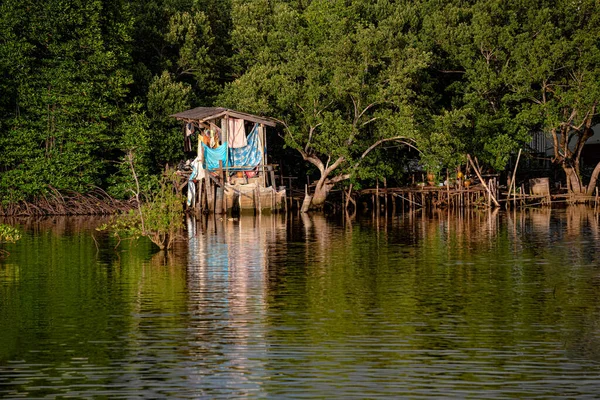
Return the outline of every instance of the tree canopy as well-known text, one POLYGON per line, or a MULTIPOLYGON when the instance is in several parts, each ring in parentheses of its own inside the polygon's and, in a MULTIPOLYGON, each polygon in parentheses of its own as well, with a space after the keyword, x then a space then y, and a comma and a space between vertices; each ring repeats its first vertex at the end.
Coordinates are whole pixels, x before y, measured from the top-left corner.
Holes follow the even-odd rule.
POLYGON ((184 158, 180 124, 168 115, 196 106, 226 106, 279 119, 286 147, 280 151, 297 153, 318 175, 314 204, 322 203, 333 184, 352 178, 354 182, 376 176, 398 177, 406 162, 407 148, 415 147, 424 169, 433 170, 460 165, 469 153, 491 168, 502 170, 516 150, 526 146, 534 132, 547 132, 553 144, 553 161, 564 170, 567 183, 574 192, 592 192, 600 166, 588 183, 580 164, 582 150, 597 123, 600 93, 599 4, 594 0, 525 0, 510 2, 498 0, 402 1, 332 0, 134 0, 49 1, 5 0, 0 5, 0 198, 3 203, 41 198, 53 190, 84 193, 98 185, 118 197, 127 197, 131 179, 122 163, 126 154, 134 154, 141 184, 150 186, 166 163, 172 165, 184 158))
POLYGON ((409 5, 398 7, 384 2, 374 5, 365 1, 312 1, 307 4, 282 1, 271 2, 259 1, 234 3, 233 12, 234 29, 232 33, 234 49, 239 51, 239 62, 245 69, 243 75, 226 87, 222 99, 225 103, 258 113, 264 113, 279 119, 284 126, 286 144, 297 151, 320 172, 313 203, 319 206, 333 184, 348 177, 374 144, 397 139, 412 141, 417 137, 414 110, 418 103, 419 74, 428 64, 428 54, 416 47, 410 24, 414 12, 409 5), (265 14, 270 16, 267 25, 261 20, 265 14), (251 27, 260 26, 261 32, 251 27))

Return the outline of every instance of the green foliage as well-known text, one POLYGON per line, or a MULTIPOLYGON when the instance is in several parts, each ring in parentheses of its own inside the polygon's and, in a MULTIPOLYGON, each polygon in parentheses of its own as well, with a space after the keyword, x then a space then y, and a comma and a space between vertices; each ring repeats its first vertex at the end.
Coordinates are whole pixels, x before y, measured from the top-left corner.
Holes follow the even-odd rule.
POLYGON ((0 166, 0 191, 4 200, 14 201, 45 194, 49 185, 61 190, 87 191, 90 186, 100 185, 106 172, 106 156, 111 154, 115 144, 113 127, 119 119, 119 102, 124 99, 131 76, 126 67, 129 61, 128 11, 126 5, 118 2, 96 1, 71 1, 66 8, 63 2, 55 1, 34 4, 28 1, 3 3, 6 13, 2 13, 2 29, 6 34, 0 43, 4 72, 13 76, 7 83, 7 92, 12 94, 9 101, 3 96, 0 166))
POLYGON ((170 117, 171 114, 190 108, 191 98, 191 88, 188 84, 181 82, 177 82, 173 79, 172 75, 165 71, 160 77, 155 77, 151 84, 147 95, 148 109, 148 113, 151 119, 150 123, 152 131, 150 138, 153 151, 153 160, 156 165, 172 164, 183 158, 182 133, 182 128, 181 123, 170 117))
MULTIPOLYGON (((181 125, 168 115, 196 106, 214 104, 270 116, 285 122, 285 147, 295 149, 323 179, 336 183, 344 177, 369 180, 379 177, 400 179, 410 152, 386 140, 396 137, 409 138, 420 150, 421 163, 430 171, 459 166, 469 153, 488 167, 503 170, 511 154, 528 143, 533 132, 544 131, 555 136, 554 160, 580 180, 579 153, 597 122, 600 96, 600 10, 597 0, 527 0, 512 2, 497 0, 403 1, 331 0, 296 1, 280 0, 149 0, 31 1, 4 0, 0 5, 0 200, 3 204, 44 197, 50 190, 85 192, 98 185, 117 197, 127 197, 134 182, 124 157, 132 151, 140 185, 144 191, 155 190, 165 164, 173 165, 183 158, 181 125), (376 143, 385 143, 384 148, 364 152, 376 143)), ((274 158, 287 158, 283 148, 274 158)), ((304 170, 286 172, 304 176, 304 170)))
POLYGON ((434 103, 435 111, 430 126, 430 141, 443 143, 433 153, 446 163, 457 163, 462 154, 470 152, 497 169, 504 168, 510 154, 529 141, 532 132, 542 130, 549 132, 560 127, 567 127, 565 135, 582 136, 586 120, 592 126, 598 117, 594 107, 600 98, 600 57, 598 25, 599 6, 595 0, 585 0, 580 2, 532 0, 521 2, 507 2, 499 0, 480 0, 475 2, 449 1, 442 6, 436 1, 425 2, 423 10, 423 28, 420 34, 421 45, 434 54, 434 70, 429 71, 429 78, 443 90, 443 96, 434 103))
MULTIPOLYGON (((14 243, 18 241, 21 237, 21 232, 16 228, 9 225, 4 224, 0 224, 0 244, 5 243, 14 243)), ((7 256, 9 255, 9 252, 1 248, 0 249, 0 257, 7 256)))
POLYGON ((21 238, 21 234, 19 230, 16 228, 9 225, 4 224, 0 224, 0 243, 13 243, 17 241, 21 238))
POLYGON ((130 147, 123 144, 136 135, 144 148, 137 150, 141 178, 162 172, 164 163, 174 164, 182 158, 181 125, 168 115, 189 108, 193 103, 209 101, 218 89, 221 68, 217 68, 216 60, 222 60, 225 46, 220 38, 218 42, 220 57, 211 56, 217 45, 212 32, 213 25, 223 32, 223 24, 211 21, 201 8, 213 15, 222 15, 227 20, 227 11, 218 11, 214 1, 160 0, 149 2, 124 2, 120 0, 102 0, 65 2, 53 0, 38 4, 34 2, 8 0, 0 4, 0 170, 0 197, 4 204, 44 196, 50 188, 85 192, 94 186, 102 186, 122 198, 128 174, 120 172, 117 162, 130 147))
POLYGON ((121 126, 120 134, 121 138, 119 148, 125 155, 121 157, 121 162, 118 163, 117 171, 107 178, 107 182, 109 185, 109 194, 117 198, 127 198, 132 196, 132 188, 135 187, 135 181, 132 175, 131 168, 127 160, 127 154, 131 153, 134 157, 133 158, 134 167, 142 190, 146 191, 150 191, 158 186, 158 178, 156 174, 156 165, 154 161, 150 127, 151 121, 143 110, 141 104, 135 103, 130 106, 128 111, 126 120, 121 126))
POLYGON ((286 123, 286 144, 297 150, 320 170, 322 179, 329 174, 327 167, 337 164, 341 170, 350 170, 367 148, 379 140, 399 136, 414 137, 416 132, 412 118, 416 101, 417 75, 427 65, 428 55, 411 45, 411 33, 406 31, 412 7, 398 7, 385 3, 374 5, 361 1, 314 1, 307 4, 281 1, 272 2, 256 1, 233 1, 233 16, 234 28, 232 35, 237 61, 244 74, 229 86, 221 98, 222 103, 252 112, 271 115, 286 123))

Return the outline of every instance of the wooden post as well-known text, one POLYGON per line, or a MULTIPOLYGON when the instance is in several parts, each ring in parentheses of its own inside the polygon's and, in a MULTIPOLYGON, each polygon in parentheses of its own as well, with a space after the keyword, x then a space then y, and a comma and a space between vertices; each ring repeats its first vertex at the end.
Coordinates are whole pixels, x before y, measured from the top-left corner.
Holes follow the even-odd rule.
POLYGON ((201 180, 197 182, 192 181, 188 184, 192 184, 195 185, 196 191, 196 200, 195 198, 196 204, 195 203, 196 214, 202 207, 202 197, 203 191, 202 178, 201 180))
POLYGON ((276 185, 275 177, 274 166, 271 166, 270 172, 271 186, 274 188, 276 188, 277 184, 276 185))
MULTIPOLYGON (((519 151, 512 177, 509 188, 508 197, 509 200, 511 195, 511 188, 514 188, 515 192, 514 194, 513 201, 514 206, 516 207, 516 174, 521 154, 522 149, 519 149, 519 151)), ((507 207, 509 201, 508 199, 507 202, 507 207)))
POLYGON ((262 211, 261 201, 260 192, 260 187, 257 183, 255 191, 255 212, 259 215, 261 215, 262 211))
POLYGON ((263 175, 262 179, 263 185, 263 187, 266 187, 266 176, 265 172, 266 158, 266 142, 264 125, 259 123, 258 132, 260 140, 260 149, 261 157, 262 161, 261 162, 263 175))
POLYGON ((272 186, 271 189, 271 212, 272 214, 275 210, 275 186, 272 186))
POLYGON ((376 180, 376 190, 375 199, 376 205, 375 203, 376 213, 375 215, 378 217, 380 213, 380 208, 379 189, 379 182, 380 181, 376 180))
POLYGON ((205 180, 204 178, 205 184, 206 204, 206 211, 210 213, 210 204, 212 196, 212 183, 209 175, 210 173, 207 169, 207 174, 205 180))
POLYGON ((375 198, 374 194, 372 194, 372 213, 373 215, 376 211, 375 198))
POLYGON ((217 209, 217 185, 213 182, 211 182, 212 197, 213 207, 213 213, 215 213, 216 215, 217 209))
POLYGON ((468 159, 470 162, 478 177, 488 193, 491 197, 494 203, 497 207, 500 207, 500 205, 496 199, 491 192, 485 181, 483 179, 478 169, 472 160, 470 155, 467 155, 468 159))
MULTIPOLYGON (((222 184, 221 188, 220 189, 221 195, 220 208, 218 211, 219 214, 224 213, 226 213, 226 208, 224 208, 225 202, 225 172, 223 168, 223 164, 222 160, 219 160, 219 176, 221 180, 222 184)), ((218 194, 219 190, 217 187, 217 192, 218 194)), ((217 212, 216 208, 214 212, 217 212)))
POLYGON ((447 196, 447 204, 448 210, 450 207, 450 189, 449 174, 447 169, 446 172, 446 180, 447 196))
POLYGON ((385 177, 383 181, 384 185, 384 200, 385 214, 387 220, 388 210, 388 198, 387 181, 385 177))

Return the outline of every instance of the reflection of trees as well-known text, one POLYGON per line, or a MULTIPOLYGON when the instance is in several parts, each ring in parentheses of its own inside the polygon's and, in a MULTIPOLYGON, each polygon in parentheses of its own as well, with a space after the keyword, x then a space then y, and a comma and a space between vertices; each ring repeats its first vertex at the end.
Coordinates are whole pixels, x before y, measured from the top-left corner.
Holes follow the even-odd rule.
MULTIPOLYGON (((529 341, 560 341, 563 337, 557 334, 558 329, 574 333, 582 329, 582 323, 572 318, 583 310, 588 319, 598 320, 598 283, 597 258, 598 216, 591 210, 583 208, 579 211, 540 209, 512 213, 465 210, 460 212, 410 213, 390 220, 362 219, 350 230, 326 221, 321 215, 304 215, 302 229, 294 231, 292 242, 300 244, 292 251, 288 250, 288 273, 297 263, 305 264, 302 273, 290 274, 283 285, 272 287, 272 296, 286 292, 291 300, 278 306, 294 316, 283 322, 300 326, 300 332, 275 332, 279 340, 316 345, 333 340, 347 341, 357 337, 406 342, 413 349, 455 349, 473 348, 502 349, 529 341)), ((401 355, 385 353, 392 359, 401 355)))
MULTIPOLYGON (((127 346, 116 346, 131 330, 139 332, 144 329, 133 327, 142 323, 142 319, 137 317, 114 318, 118 316, 140 315, 151 310, 161 310, 166 313, 180 311, 184 302, 178 302, 175 293, 181 292, 177 276, 181 268, 156 266, 144 260, 150 253, 150 244, 143 241, 134 245, 128 242, 117 253, 107 240, 101 240, 99 249, 92 237, 95 227, 103 222, 96 218, 47 218, 24 220, 19 222, 25 233, 9 261, 19 266, 20 279, 12 289, 0 284, 2 321, 12 320, 20 322, 4 326, 0 331, 0 341, 5 351, 22 352, 28 361, 69 362, 73 356, 85 357, 90 363, 104 364, 124 356, 127 346), (40 349, 40 354, 28 352, 40 349)), ((0 351, 0 361, 19 356, 15 353, 9 355, 0 351)))

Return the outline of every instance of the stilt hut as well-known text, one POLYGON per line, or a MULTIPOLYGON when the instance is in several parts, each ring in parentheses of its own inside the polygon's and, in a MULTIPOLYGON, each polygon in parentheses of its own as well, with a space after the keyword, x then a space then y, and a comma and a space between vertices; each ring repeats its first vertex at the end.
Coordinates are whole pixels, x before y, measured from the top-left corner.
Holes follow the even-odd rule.
POLYGON ((171 116, 184 122, 184 147, 187 153, 196 150, 196 158, 190 163, 192 171, 188 179, 188 193, 187 206, 197 212, 207 212, 220 214, 276 212, 285 209, 285 187, 277 189, 275 177, 275 166, 267 163, 267 147, 266 126, 275 127, 275 121, 267 118, 219 107, 197 107, 171 116))

